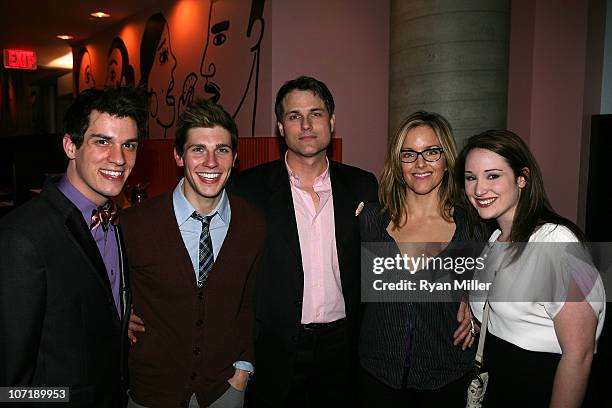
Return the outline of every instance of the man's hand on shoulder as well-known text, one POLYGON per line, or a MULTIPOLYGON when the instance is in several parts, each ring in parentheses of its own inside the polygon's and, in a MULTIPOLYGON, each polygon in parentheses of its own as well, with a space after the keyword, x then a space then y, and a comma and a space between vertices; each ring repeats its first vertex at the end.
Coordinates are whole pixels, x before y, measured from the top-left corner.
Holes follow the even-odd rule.
POLYGON ((228 380, 229 384, 234 388, 240 391, 244 391, 246 389, 250 375, 251 374, 247 371, 236 368, 235 371, 234 376, 228 380))
POLYGON ((144 323, 142 319, 134 313, 133 308, 130 314, 130 318, 128 326, 128 337, 132 345, 136 343, 137 341, 136 333, 139 332, 145 333, 145 328, 144 323))

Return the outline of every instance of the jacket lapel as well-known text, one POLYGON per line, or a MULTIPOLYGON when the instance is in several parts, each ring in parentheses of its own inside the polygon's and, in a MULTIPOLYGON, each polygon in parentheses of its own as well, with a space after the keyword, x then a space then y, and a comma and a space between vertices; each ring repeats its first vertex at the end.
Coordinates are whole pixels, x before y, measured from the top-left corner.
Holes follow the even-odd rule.
POLYGON ((346 253, 345 249, 348 246, 342 244, 351 239, 351 235, 354 231, 353 225, 355 225, 355 212, 356 206, 354 202, 355 200, 352 193, 348 187, 346 182, 338 171, 335 163, 330 160, 330 171, 334 208, 334 219, 335 227, 336 247, 341 274, 345 269, 347 257, 351 255, 346 253))
POLYGON ((117 242, 119 256, 120 274, 120 293, 121 309, 123 312, 122 316, 126 316, 129 312, 129 305, 131 305, 131 302, 128 284, 129 280, 128 272, 129 270, 126 257, 124 256, 123 249, 125 247, 123 243, 123 237, 121 231, 120 225, 115 225, 115 234, 117 242))
POLYGON ((66 219, 66 226, 76 246, 79 247, 85 257, 91 265, 102 286, 106 289, 108 295, 112 297, 112 292, 106 268, 97 246, 81 214, 76 207, 72 208, 66 219))
POLYGON ((288 173, 285 165, 284 160, 279 160, 277 169, 268 180, 268 186, 270 193, 268 200, 268 205, 269 211, 266 212, 275 216, 268 221, 273 225, 273 229, 280 232, 284 235, 285 241, 295 256, 301 261, 301 254, 296 219, 288 173))

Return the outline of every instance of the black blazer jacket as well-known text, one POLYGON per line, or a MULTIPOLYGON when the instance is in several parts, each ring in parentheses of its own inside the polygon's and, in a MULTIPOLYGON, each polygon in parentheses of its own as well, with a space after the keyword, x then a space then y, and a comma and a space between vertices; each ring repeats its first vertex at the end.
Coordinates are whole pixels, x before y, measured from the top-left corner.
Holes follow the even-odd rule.
MULTIPOLYGON (((123 402, 122 370, 124 366, 125 326, 115 307, 107 274, 101 255, 81 213, 53 184, 48 183, 41 194, 5 216, 0 221, 0 386, 56 386, 69 387, 70 404, 61 406, 80 407, 119 407, 123 402)), ((123 297, 122 304, 129 304, 129 299, 123 297)))
MULTIPOLYGON (((283 391, 287 389, 296 355, 296 346, 301 322, 304 279, 299 239, 288 174, 285 161, 281 159, 241 172, 233 185, 233 192, 243 196, 262 209, 265 214, 268 230, 268 237, 256 283, 256 328, 255 361, 257 393, 269 400, 283 397, 283 391)), ((359 227, 356 211, 360 203, 376 200, 377 192, 377 181, 373 174, 360 169, 335 162, 330 160, 330 173, 333 198, 336 242, 342 287, 349 330, 356 351, 360 317, 360 244, 359 227)))

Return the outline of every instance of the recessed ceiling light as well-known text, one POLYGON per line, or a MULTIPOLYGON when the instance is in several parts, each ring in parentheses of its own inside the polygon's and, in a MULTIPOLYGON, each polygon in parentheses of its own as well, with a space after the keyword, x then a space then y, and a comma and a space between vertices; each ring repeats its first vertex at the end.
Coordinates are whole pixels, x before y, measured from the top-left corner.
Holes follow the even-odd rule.
POLYGON ((58 39, 65 40, 69 40, 74 39, 74 37, 70 35, 58 35, 56 36, 58 39))
POLYGON ((98 12, 94 12, 90 13, 90 16, 98 18, 106 18, 110 17, 110 14, 100 11, 96 11, 98 12))

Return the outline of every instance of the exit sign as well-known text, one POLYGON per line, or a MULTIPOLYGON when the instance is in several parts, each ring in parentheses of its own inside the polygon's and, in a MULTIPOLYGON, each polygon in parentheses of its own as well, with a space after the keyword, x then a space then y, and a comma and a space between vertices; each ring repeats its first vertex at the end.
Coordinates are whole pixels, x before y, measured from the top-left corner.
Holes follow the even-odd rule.
POLYGON ((3 56, 4 67, 14 69, 37 70, 37 63, 36 52, 31 50, 9 49, 4 49, 3 56))

